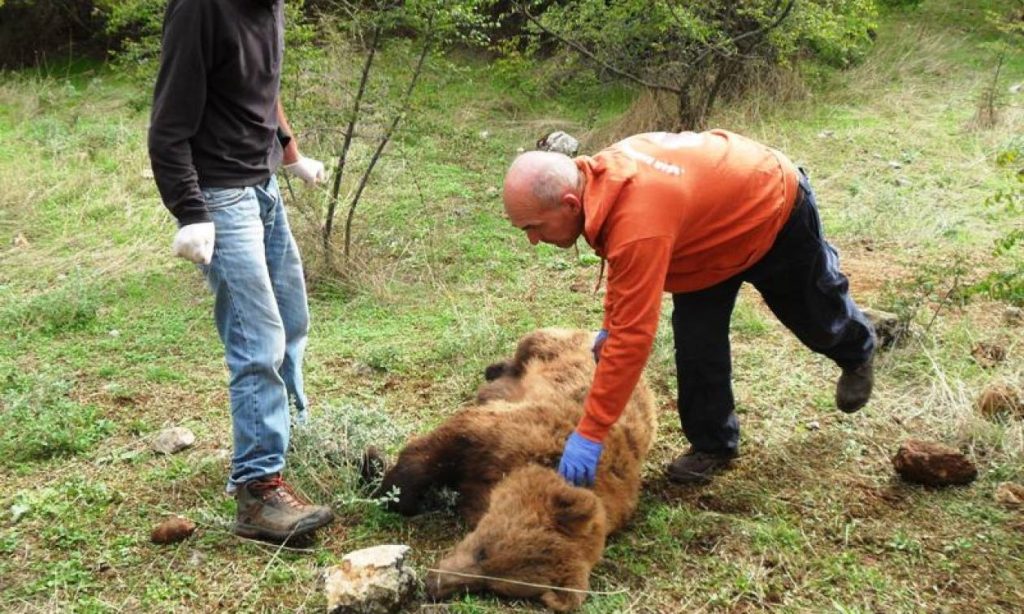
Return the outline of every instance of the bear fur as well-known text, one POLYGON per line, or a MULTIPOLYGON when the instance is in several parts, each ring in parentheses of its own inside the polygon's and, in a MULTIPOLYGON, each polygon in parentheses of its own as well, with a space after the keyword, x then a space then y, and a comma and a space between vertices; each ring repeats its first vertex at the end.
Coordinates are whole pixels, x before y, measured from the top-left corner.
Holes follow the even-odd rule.
POLYGON ((447 486, 459 492, 458 510, 473 530, 427 577, 427 589, 435 599, 460 591, 489 591, 516 598, 537 598, 554 611, 570 610, 583 602, 591 568, 599 561, 606 536, 624 526, 636 509, 642 464, 650 449, 657 424, 653 396, 643 379, 638 383, 622 415, 607 436, 593 489, 573 487, 555 472, 566 439, 583 416, 583 403, 594 374, 593 334, 581 330, 541 329, 522 337, 512 359, 488 366, 474 405, 461 409, 430 433, 413 438, 400 453, 395 465, 385 474, 378 494, 397 493, 389 507, 408 516, 417 513, 424 496, 433 488, 447 486), (488 576, 528 583, 534 586, 471 577, 488 576), (575 590, 551 590, 543 585, 575 590))

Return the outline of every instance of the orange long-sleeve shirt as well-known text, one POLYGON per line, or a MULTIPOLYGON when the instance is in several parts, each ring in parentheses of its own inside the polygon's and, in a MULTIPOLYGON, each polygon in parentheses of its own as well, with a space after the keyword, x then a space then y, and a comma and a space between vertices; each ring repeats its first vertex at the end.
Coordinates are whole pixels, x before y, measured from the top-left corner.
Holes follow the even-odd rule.
POLYGON ((586 240, 609 265, 603 329, 609 330, 578 431, 588 439, 602 441, 623 410, 647 362, 658 325, 662 292, 689 292, 707 288, 749 268, 768 251, 793 208, 798 184, 797 171, 792 162, 775 150, 728 131, 714 130, 702 133, 646 133, 627 138, 590 157, 575 158, 576 165, 586 177, 583 195, 586 240))

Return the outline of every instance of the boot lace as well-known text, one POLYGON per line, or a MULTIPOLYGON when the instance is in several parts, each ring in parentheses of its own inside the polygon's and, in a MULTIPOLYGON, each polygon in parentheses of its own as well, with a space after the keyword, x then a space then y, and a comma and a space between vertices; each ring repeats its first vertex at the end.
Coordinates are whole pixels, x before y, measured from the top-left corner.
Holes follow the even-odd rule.
POLYGON ((310 504, 305 499, 298 494, 279 475, 274 477, 252 483, 249 489, 262 500, 266 502, 268 499, 276 498, 291 507, 302 507, 310 504))

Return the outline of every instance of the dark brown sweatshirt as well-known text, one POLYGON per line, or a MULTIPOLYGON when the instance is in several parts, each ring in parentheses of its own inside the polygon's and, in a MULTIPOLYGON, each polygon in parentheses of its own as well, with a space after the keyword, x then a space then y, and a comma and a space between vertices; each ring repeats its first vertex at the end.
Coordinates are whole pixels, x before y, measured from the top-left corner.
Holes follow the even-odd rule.
POLYGON ((278 124, 277 109, 283 53, 283 13, 281 0, 170 0, 164 20, 160 67, 155 87, 148 142, 152 168, 163 202, 182 225, 211 220, 199 187, 241 187, 255 185, 269 178, 281 163, 282 149, 277 137, 278 124))

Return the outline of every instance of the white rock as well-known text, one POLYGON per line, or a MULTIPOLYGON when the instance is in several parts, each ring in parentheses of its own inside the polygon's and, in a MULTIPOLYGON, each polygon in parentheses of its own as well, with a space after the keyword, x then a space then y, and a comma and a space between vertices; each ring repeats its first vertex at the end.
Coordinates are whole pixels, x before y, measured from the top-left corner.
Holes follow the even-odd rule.
POLYGON ((812 431, 816 431, 820 430, 820 423, 817 421, 811 421, 806 424, 808 429, 812 431))
POLYGON ((196 438, 193 432, 184 427, 173 427, 161 431, 154 440, 152 444, 152 449, 157 452, 168 455, 175 453, 192 446, 195 442, 196 438))
POLYGON ((325 573, 325 591, 327 599, 327 611, 332 614, 389 614, 399 611, 413 595, 416 587, 416 578, 412 570, 404 567, 405 558, 410 548, 404 545, 382 545, 352 552, 344 556, 340 565, 329 568, 325 573))

